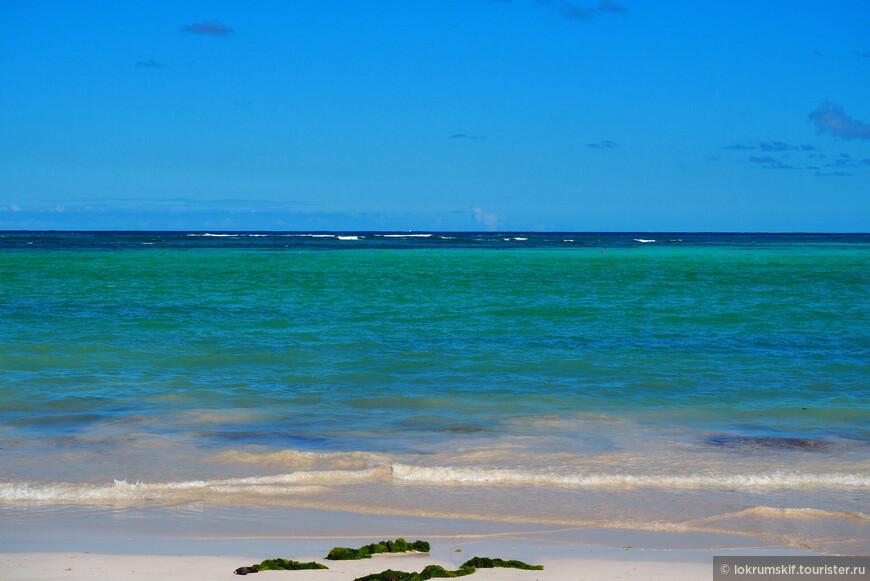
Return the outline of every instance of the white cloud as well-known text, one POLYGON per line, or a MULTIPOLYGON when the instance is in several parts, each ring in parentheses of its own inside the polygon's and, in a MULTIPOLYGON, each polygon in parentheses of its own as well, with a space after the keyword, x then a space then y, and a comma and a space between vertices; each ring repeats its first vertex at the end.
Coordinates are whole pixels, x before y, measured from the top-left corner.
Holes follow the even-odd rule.
POLYGON ((476 207, 472 209, 474 215, 474 219, 477 223, 492 229, 497 228, 501 222, 501 216, 495 213, 484 212, 480 207, 476 207))

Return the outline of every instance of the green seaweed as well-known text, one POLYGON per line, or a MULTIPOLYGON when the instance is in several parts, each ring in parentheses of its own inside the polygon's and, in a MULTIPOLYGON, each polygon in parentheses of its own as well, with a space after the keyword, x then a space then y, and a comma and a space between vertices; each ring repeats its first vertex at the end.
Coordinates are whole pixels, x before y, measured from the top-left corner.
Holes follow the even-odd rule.
POLYGON ((440 566, 436 565, 429 565, 422 570, 418 575, 420 580, 424 580, 436 578, 452 578, 464 576, 474 573, 474 569, 469 567, 461 566, 459 570, 451 571, 447 570, 440 566))
POLYGON ((278 558, 264 560, 258 564, 251 566, 241 567, 234 572, 239 575, 245 575, 267 570, 300 570, 329 569, 324 565, 314 562, 302 562, 278 558))
POLYGON ((483 568, 514 568, 524 570, 543 570, 543 566, 537 565, 532 565, 516 560, 510 560, 506 561, 499 558, 474 557, 463 563, 462 567, 471 567, 476 569, 483 568))
POLYGON ((265 560, 256 566, 260 570, 299 570, 328 569, 328 567, 316 562, 301 562, 278 558, 265 560))
POLYGON ((429 552, 430 546, 428 542, 418 540, 412 543, 408 543, 405 539, 400 538, 393 541, 388 540, 363 546, 357 549, 342 547, 334 547, 325 558, 329 560, 356 560, 370 558, 372 554, 389 553, 402 553, 411 551, 424 552, 429 552))
POLYGON ((409 545, 409 550, 413 551, 429 553, 430 551, 430 544, 425 541, 417 540, 409 545))
POLYGON ((379 573, 376 573, 357 578, 353 581, 409 581, 415 573, 412 573, 388 569, 379 573))
MULTIPOLYGON (((461 565, 458 570, 450 571, 438 565, 428 565, 420 573, 397 571, 391 569, 357 578, 353 581, 423 581, 439 578, 454 578, 470 575, 482 568, 512 568, 526 570, 543 570, 543 566, 529 564, 516 560, 504 560, 499 558, 473 557, 461 565)), ((410 544, 400 537, 394 541, 387 540, 363 546, 357 549, 342 547, 334 547, 325 558, 332 560, 355 560, 370 558, 372 554, 389 553, 402 553, 412 551, 429 553, 430 547, 428 542, 418 540, 410 544)), ((265 560, 260 564, 236 569, 235 574, 243 575, 268 570, 289 570, 328 569, 324 565, 314 562, 306 563, 278 558, 265 560)))
POLYGON ((474 573, 474 569, 470 568, 461 568, 456 571, 449 571, 438 565, 429 565, 419 573, 388 570, 355 579, 354 581, 424 581, 437 578, 452 578, 464 576, 474 573))
POLYGON ((354 549, 343 547, 335 547, 330 550, 328 554, 325 558, 329 560, 357 560, 371 557, 368 553, 363 554, 361 549, 354 549))
POLYGON ((353 581, 424 581, 437 578, 453 578, 471 575, 481 568, 513 568, 525 570, 543 570, 543 566, 537 565, 532 565, 516 560, 508 560, 479 557, 475 557, 465 562, 456 571, 449 571, 438 565, 430 565, 426 567, 419 573, 413 573, 391 570, 384 571, 357 578, 353 581))

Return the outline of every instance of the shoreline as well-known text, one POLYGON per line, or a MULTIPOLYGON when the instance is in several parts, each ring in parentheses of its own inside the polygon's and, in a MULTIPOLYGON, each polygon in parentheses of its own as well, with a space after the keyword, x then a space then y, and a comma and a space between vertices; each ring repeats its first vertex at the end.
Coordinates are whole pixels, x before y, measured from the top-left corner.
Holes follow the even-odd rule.
POLYGON ((53 511, 19 510, 16 516, 0 512, 0 578, 8 581, 128 579, 232 579, 234 569, 278 557, 328 564, 329 571, 261 572, 259 579, 346 580, 387 569, 418 571, 430 563, 453 569, 473 556, 514 559, 545 566, 545 573, 508 569, 480 570, 475 578, 495 580, 519 579, 697 579, 711 576, 713 555, 731 554, 800 555, 819 554, 756 539, 719 534, 607 530, 527 524, 349 513, 311 509, 282 509, 276 518, 258 522, 261 512, 254 507, 176 507, 89 510, 55 507, 53 511), (431 554, 380 555, 361 561, 325 561, 324 556, 334 546, 356 546, 398 537, 427 540, 431 545, 431 554))

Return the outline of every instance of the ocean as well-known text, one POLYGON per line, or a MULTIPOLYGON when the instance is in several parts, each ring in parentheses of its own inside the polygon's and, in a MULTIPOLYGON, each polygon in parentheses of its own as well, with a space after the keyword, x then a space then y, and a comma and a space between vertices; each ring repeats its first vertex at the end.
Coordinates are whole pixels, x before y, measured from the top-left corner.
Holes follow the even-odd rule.
POLYGON ((320 232, 0 232, 0 512, 37 506, 42 510, 148 504, 303 507, 375 513, 561 524, 594 528, 737 533, 820 551, 867 550, 870 534, 870 234, 320 232))

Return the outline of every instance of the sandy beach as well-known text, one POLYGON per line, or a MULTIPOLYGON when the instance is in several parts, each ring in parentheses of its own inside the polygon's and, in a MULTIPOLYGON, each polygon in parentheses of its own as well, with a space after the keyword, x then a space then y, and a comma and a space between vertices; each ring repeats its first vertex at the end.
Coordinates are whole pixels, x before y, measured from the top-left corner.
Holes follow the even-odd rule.
MULTIPOLYGON (((28 553, 1 556, 4 572, 0 577, 5 580, 35 581, 40 580, 126 580, 165 579, 197 581, 224 579, 240 579, 231 572, 246 557, 218 556, 185 556, 117 555, 70 553, 28 553)), ((711 576, 711 563, 678 560, 664 562, 660 561, 595 558, 564 558, 543 560, 545 571, 521 571, 510 569, 481 570, 474 574, 475 579, 494 581, 551 579, 556 580, 614 580, 618 579, 691 580, 703 579, 711 576)), ((329 581, 343 581, 388 569, 408 571, 420 570, 424 564, 420 556, 405 557, 385 557, 363 562, 359 561, 330 563, 330 569, 325 571, 266 571, 257 573, 254 579, 272 580, 329 581)), ((445 559, 425 559, 425 564, 446 564, 445 559)))
POLYGON ((235 569, 276 557, 327 564, 328 571, 261 571, 255 579, 348 580, 387 569, 418 572, 431 563, 452 569, 474 556, 519 560, 544 567, 543 571, 480 569, 474 579, 509 580, 701 579, 710 577, 713 555, 740 554, 797 555, 806 553, 757 539, 729 535, 603 530, 530 524, 374 515, 303 509, 275 509, 267 520, 250 507, 140 507, 80 507, 4 510, 0 523, 0 581, 145 579, 204 580, 240 578, 233 573, 235 569), (431 553, 380 555, 361 561, 329 561, 323 558, 333 546, 355 547, 397 537, 429 541, 431 553))

